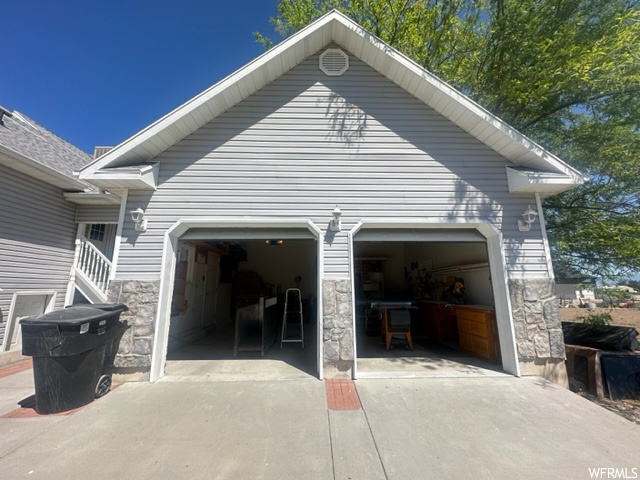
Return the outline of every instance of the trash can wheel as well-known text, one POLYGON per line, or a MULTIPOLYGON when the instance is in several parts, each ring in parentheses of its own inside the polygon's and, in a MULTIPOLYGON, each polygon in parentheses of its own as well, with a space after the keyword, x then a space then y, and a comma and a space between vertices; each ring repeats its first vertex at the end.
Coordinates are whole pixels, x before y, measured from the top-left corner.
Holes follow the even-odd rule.
POLYGON ((95 398, 99 398, 107 394, 110 390, 111 385, 112 381, 110 375, 102 375, 99 379, 96 385, 95 390, 95 398))

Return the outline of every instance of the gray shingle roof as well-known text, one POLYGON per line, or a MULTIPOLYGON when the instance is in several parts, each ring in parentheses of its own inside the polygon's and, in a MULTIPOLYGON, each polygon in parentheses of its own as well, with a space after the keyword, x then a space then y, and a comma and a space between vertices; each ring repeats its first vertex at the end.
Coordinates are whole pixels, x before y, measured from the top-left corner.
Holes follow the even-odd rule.
POLYGON ((0 124, 0 144, 32 160, 63 174, 73 177, 72 173, 92 161, 92 157, 59 137, 20 112, 14 111, 10 115, 4 115, 0 124))

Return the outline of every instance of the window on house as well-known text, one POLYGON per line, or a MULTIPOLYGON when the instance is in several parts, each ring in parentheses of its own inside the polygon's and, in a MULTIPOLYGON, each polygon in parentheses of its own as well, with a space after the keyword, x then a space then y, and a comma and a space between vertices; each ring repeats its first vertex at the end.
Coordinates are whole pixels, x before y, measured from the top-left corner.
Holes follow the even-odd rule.
POLYGON ((100 241, 104 241, 106 225, 104 224, 89 224, 88 238, 91 240, 100 241))

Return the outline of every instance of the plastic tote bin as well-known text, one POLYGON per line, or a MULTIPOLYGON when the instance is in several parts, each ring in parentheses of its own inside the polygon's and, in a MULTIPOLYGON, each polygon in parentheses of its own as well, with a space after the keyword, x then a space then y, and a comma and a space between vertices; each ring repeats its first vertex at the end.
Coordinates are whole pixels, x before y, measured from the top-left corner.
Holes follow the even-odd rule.
POLYGON ((121 312, 127 310, 127 306, 119 305, 112 308, 97 309, 90 306, 76 306, 20 320, 22 331, 22 354, 33 357, 33 367, 35 390, 35 411, 40 414, 56 413, 76 408, 91 402, 97 396, 101 396, 109 391, 111 382, 110 377, 102 375, 106 348, 115 339, 118 332, 119 317, 121 312))

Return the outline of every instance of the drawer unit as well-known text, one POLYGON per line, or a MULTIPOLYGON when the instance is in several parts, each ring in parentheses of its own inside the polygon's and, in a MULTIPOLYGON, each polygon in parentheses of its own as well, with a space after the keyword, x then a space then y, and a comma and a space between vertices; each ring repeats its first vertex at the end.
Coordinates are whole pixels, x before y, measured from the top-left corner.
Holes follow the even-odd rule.
POLYGON ((473 346, 473 337, 474 336, 469 333, 460 330, 459 335, 459 342, 460 348, 466 351, 473 351, 474 347, 473 346))
POLYGON ((455 311, 457 319, 460 348, 468 352, 490 361, 494 361, 498 359, 499 355, 499 345, 494 324, 495 319, 493 310, 473 309, 472 307, 456 306, 455 311))
POLYGON ((477 355, 481 357, 489 360, 493 360, 492 349, 490 343, 488 339, 476 336, 472 336, 473 346, 473 352, 477 355))
POLYGON ((471 326, 471 322, 467 319, 459 315, 457 315, 457 320, 458 328, 459 332, 463 332, 471 334, 472 333, 471 326))
POLYGON ((458 328, 460 332, 464 332, 485 338, 489 338, 490 333, 489 329, 490 325, 487 325, 486 321, 474 321, 457 316, 458 328))
POLYGON ((490 325, 486 322, 470 321, 471 334, 485 338, 489 338, 489 329, 490 325))

